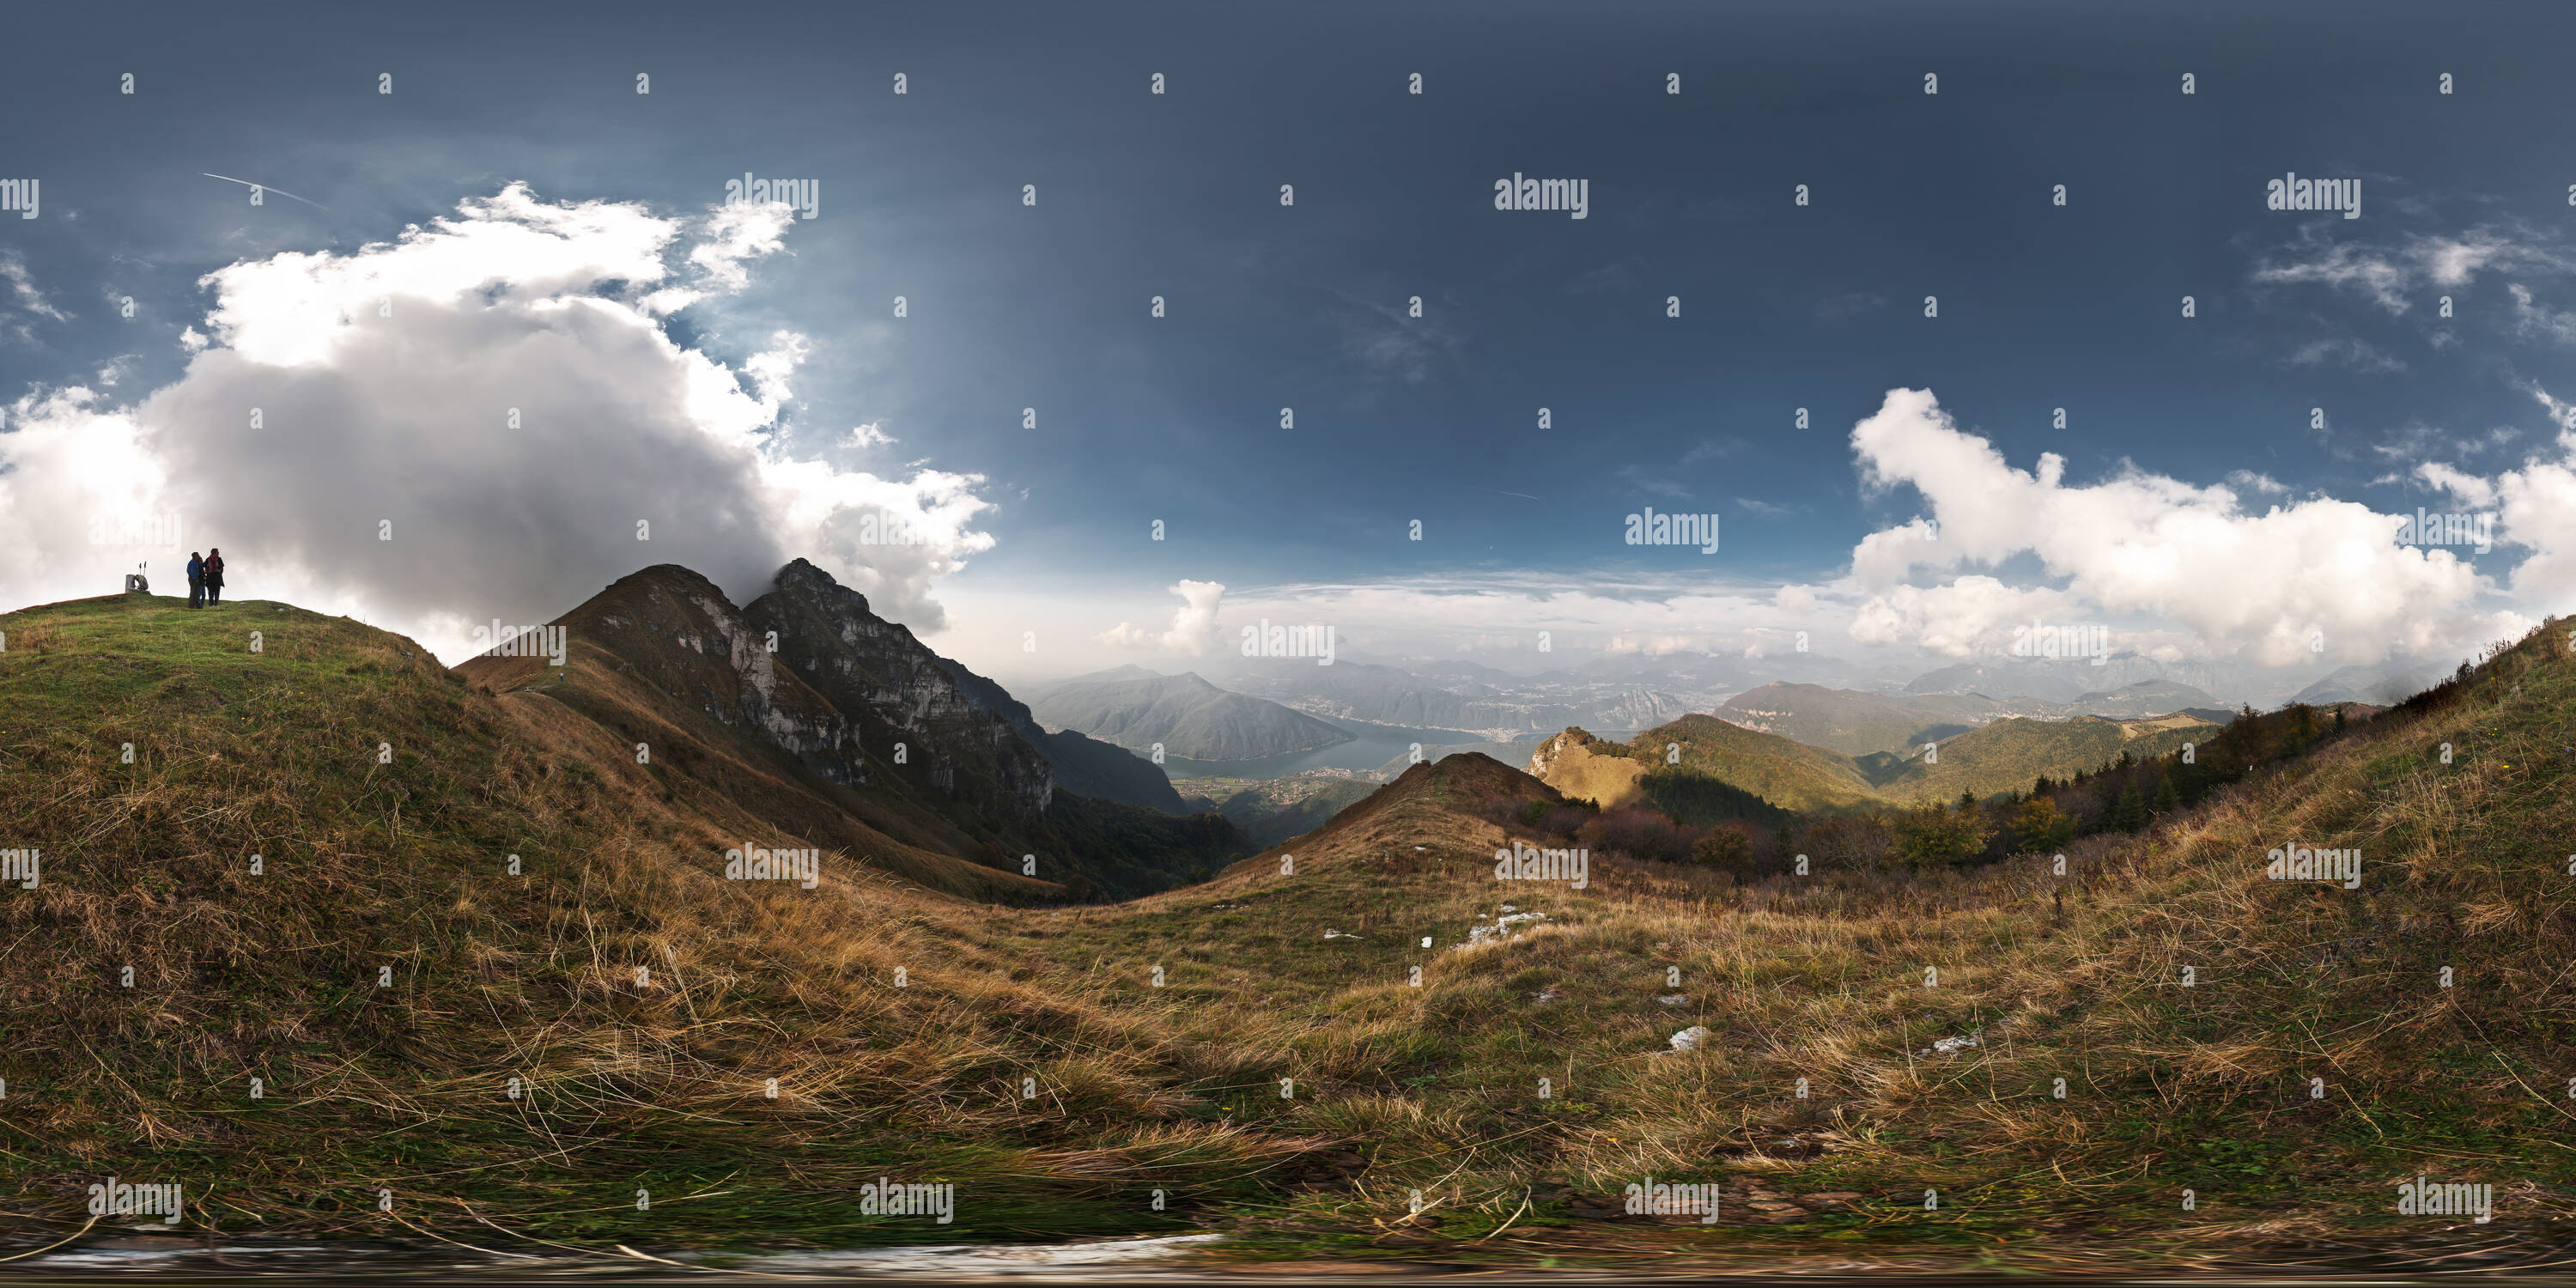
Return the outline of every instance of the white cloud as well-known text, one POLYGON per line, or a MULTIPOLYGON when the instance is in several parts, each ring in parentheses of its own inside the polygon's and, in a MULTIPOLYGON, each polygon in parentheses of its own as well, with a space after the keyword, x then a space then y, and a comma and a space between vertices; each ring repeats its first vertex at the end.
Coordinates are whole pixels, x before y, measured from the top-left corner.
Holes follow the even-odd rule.
POLYGON ((1970 575, 1936 587, 1894 586, 1862 604, 1848 631, 1857 642, 1886 646, 1918 646, 1943 656, 1964 657, 1997 652, 1997 640, 2015 623, 2039 619, 2060 620, 2079 613, 2081 607, 2068 595, 2044 588, 2016 589, 1990 576, 1970 575))
POLYGON ((2484 480, 2439 463, 2425 462, 2416 466, 2415 475, 2433 487, 2450 493, 2463 503, 2476 508, 2487 508, 2495 503, 2496 489, 2484 480))
POLYGON ((17 401, 0 444, 0 546, 12 550, 9 603, 106 593, 139 557, 170 571, 187 556, 90 546, 90 522, 125 509, 179 513, 191 548, 224 547, 235 596, 288 599, 410 632, 451 661, 463 654, 466 622, 540 620, 569 609, 617 577, 658 562, 689 565, 739 598, 760 592, 785 559, 802 554, 866 594, 880 611, 928 631, 942 621, 930 585, 993 542, 974 527, 982 478, 924 470, 889 479, 790 456, 775 420, 805 341, 785 332, 738 370, 673 340, 661 316, 684 303, 742 287, 751 260, 778 248, 786 223, 779 211, 737 207, 703 219, 663 217, 626 202, 547 203, 516 183, 445 218, 350 252, 283 253, 207 273, 215 298, 182 377, 128 405, 108 406, 90 389, 32 390, 17 401), (862 544, 861 518, 895 519, 918 543, 862 544))
POLYGON ((2286 361, 2293 366, 2316 366, 2331 361, 2340 363, 2368 375, 2405 370, 2405 363, 2360 339, 2346 337, 2313 341, 2292 352, 2286 361))
POLYGON ((2564 343, 2576 342, 2576 313, 2552 309, 2536 302, 2534 294, 2522 284, 2514 283, 2507 288, 2514 300, 2516 334, 2564 343))
POLYGON ((1853 551, 1854 578, 1873 594, 1855 618, 1854 636, 1881 643, 1907 638, 1936 649, 1955 647, 1976 628, 2028 612, 2036 591, 2016 591, 1990 576, 1961 576, 1928 587, 1910 584, 1917 574, 2028 558, 2075 603, 2107 616, 2150 615, 2190 629, 2212 653, 2243 654, 2267 666, 2304 661, 2319 634, 2328 659, 2355 662, 2452 647, 2468 621, 2464 607, 2490 584, 2448 550, 2395 545, 2395 520, 2359 504, 2318 498, 2251 514, 2227 486, 2201 487, 2131 468, 2094 485, 2066 486, 2062 458, 2043 454, 2035 473, 2012 469, 1987 440, 1960 431, 1928 390, 1897 389, 1850 434, 1868 486, 1877 491, 1907 485, 1921 493, 1938 523, 1937 541, 1924 519, 1867 536, 1853 551))
POLYGON ((744 374, 751 379, 764 409, 772 418, 791 395, 791 377, 795 369, 812 350, 806 337, 791 331, 781 330, 773 335, 773 348, 753 355, 742 363, 744 374))
POLYGON ((2565 253, 2544 245, 2531 231, 2483 226, 2454 237, 2414 235, 2395 248, 2327 241, 2331 234, 2316 224, 2302 229, 2298 243, 2280 260, 2265 260, 2252 275, 2260 284, 2316 284, 2366 295, 2393 315, 2408 312, 2424 289, 2454 290, 2467 286, 2482 272, 2569 272, 2576 264, 2565 253))
POLYGON ((883 431, 878 422, 868 422, 851 429, 850 440, 853 445, 861 448, 892 445, 899 441, 883 431))
POLYGON ((1183 598, 1185 604, 1175 611, 1170 628, 1158 635, 1135 627, 1125 621, 1093 637, 1103 643, 1120 649, 1142 649, 1158 645, 1165 650, 1198 656, 1206 654, 1220 639, 1216 616, 1226 588, 1222 583, 1182 580, 1168 589, 1183 598))
MULTIPOLYGON (((7 283, 17 311, 30 316, 56 322, 69 321, 68 316, 53 305, 36 285, 20 254, 14 250, 0 251, 0 280, 7 283)), ((29 324, 22 319, 11 318, 0 326, 20 339, 26 339, 32 334, 29 324)))

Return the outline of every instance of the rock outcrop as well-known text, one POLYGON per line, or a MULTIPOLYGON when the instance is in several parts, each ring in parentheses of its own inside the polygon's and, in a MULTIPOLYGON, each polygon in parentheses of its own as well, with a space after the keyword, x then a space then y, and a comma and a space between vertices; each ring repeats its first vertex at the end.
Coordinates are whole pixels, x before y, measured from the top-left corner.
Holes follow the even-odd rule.
POLYGON ((709 580, 682 566, 665 564, 649 567, 616 582, 560 620, 573 637, 600 647, 651 687, 684 702, 726 726, 745 729, 790 753, 814 773, 831 782, 854 786, 868 781, 860 730, 833 702, 786 670, 768 649, 766 638, 709 580))
POLYGON ((769 590, 744 609, 744 616, 763 637, 774 631, 779 662, 858 724, 879 761, 917 770, 929 786, 982 811, 1026 823, 1044 814, 1055 790, 1049 762, 1000 715, 970 700, 936 655, 904 626, 876 616, 861 593, 838 584, 829 574, 800 558, 781 568, 769 590))

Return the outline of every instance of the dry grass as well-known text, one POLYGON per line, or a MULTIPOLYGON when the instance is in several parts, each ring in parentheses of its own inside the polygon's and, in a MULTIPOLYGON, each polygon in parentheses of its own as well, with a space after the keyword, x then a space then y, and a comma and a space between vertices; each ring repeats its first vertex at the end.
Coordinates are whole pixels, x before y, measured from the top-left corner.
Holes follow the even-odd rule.
POLYGON ((1546 791, 1479 758, 1454 758, 1204 885, 1102 909, 1008 909, 943 897, 837 851, 816 890, 721 880, 711 854, 760 820, 678 800, 532 696, 470 691, 393 637, 305 614, 281 614, 258 664, 188 641, 205 626, 96 611, 49 618, 63 643, 0 663, 0 696, 33 713, 0 747, 0 827, 47 847, 43 888, 0 895, 9 1168, 26 1181, 12 1213, 64 1217, 97 1173, 184 1178, 212 1223, 380 1233, 374 1190, 393 1188, 422 1228, 491 1233, 479 1220, 564 1241, 872 1242, 922 1234, 848 1211, 856 1185, 881 1175, 961 1184, 960 1236, 1127 1232, 1234 1221, 1254 1246, 1405 1248, 1424 1238, 1531 1256, 1551 1239, 1621 1243, 1569 1225, 1643 1177, 1719 1180, 1741 1199, 1723 1235, 1673 1228, 1656 1247, 1733 1237, 1739 1249, 1966 1248, 2005 1234, 2074 1256, 2103 1245, 2181 1260, 2209 1241, 2388 1240, 2392 1177, 2494 1181, 2510 1223, 2558 1219, 2567 1209, 2569 877, 2572 666, 2535 645, 2496 659, 2457 702, 2396 713, 2139 838, 2086 841, 2064 879, 2028 862, 1922 878, 1835 871, 1749 883, 1694 870, 1597 863, 1588 889, 1494 879, 1491 852, 1514 834, 1475 814, 1490 796, 1546 791), (2265 881, 2262 851, 2291 839, 2365 850, 2361 890, 2265 881), (1505 904, 1546 916, 1501 942, 1460 946, 1505 904), (658 1197, 648 1225, 620 1197, 648 1184, 658 1197), (1666 1043, 1689 1024, 1717 1035, 1692 1053, 1666 1043), (1974 1033, 1980 1047, 1927 1055, 1935 1039, 1974 1033), (155 629, 172 660, 132 662, 155 629))

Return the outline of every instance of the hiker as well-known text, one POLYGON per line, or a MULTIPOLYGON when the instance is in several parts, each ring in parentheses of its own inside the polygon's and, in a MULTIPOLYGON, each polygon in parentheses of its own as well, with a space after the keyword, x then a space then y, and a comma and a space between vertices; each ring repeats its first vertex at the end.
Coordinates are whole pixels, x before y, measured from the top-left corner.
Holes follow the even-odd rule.
POLYGON ((210 547, 209 554, 203 568, 206 593, 206 603, 210 606, 219 604, 223 580, 224 563, 217 548, 210 547))
POLYGON ((186 567, 189 590, 189 606, 193 609, 202 607, 206 588, 205 563, 197 552, 193 551, 186 567))

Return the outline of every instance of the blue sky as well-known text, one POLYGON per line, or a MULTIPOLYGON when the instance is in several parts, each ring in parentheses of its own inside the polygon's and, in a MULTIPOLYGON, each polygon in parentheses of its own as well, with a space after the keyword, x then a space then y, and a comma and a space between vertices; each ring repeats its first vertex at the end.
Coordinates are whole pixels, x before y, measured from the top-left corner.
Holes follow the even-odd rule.
MULTIPOLYGON (((2019 471, 2056 452, 2071 484, 2136 470, 2200 487, 2233 484, 2248 513, 2321 495, 2391 513, 2465 504, 2422 476, 2428 462, 2486 481, 2555 450, 2549 401, 2569 390, 2570 164, 2543 146, 2572 123, 2555 58, 2576 20, 2562 5, 2483 5, 2474 24, 2429 5, 1792 5, 445 6, 433 12, 90 6, 14 15, 8 175, 42 176, 44 212, 0 227, 18 298, 0 317, 0 399, 84 384, 115 404, 182 381, 224 266, 381 244, 518 182, 546 203, 623 203, 675 220, 702 214, 742 174, 818 181, 817 218, 793 220, 740 284, 661 319, 670 341, 738 370, 794 332, 802 356, 774 409, 774 451, 889 480, 921 467, 974 477, 981 542, 898 606, 973 660, 1042 617, 1067 669, 1104 660, 1096 629, 1168 614, 1180 579, 1225 584, 1227 603, 1354 607, 1371 586, 1389 651, 1436 650, 1441 597, 1472 589, 1543 604, 1585 587, 1650 601, 1717 590, 1781 610, 1777 586, 1813 587, 1835 633, 1889 589, 1852 585, 1855 545, 1928 511, 1915 486, 1865 487, 1851 432, 1899 388, 1921 389, 2019 471), (1719 555, 1623 545, 1623 519, 1646 505, 1722 516, 1719 555), (2361 179, 2362 217, 2264 209, 2264 182, 2285 172, 2361 179), (1492 209, 1493 181, 1515 173, 1587 180, 1589 217, 1492 209), (255 208, 211 170, 303 195, 255 208)), ((2564 610, 2564 583, 2500 590, 2528 548, 2476 556, 2489 586, 2401 607, 2477 618, 2564 610)), ((2125 622, 2175 648, 2242 649, 2258 634, 2175 623, 2167 604, 2076 595, 2058 609, 2125 622)), ((394 591, 340 568, 310 585, 402 620, 489 612, 394 591)), ((1968 570, 2060 593, 2085 574, 1998 536, 2003 557, 1968 570)), ((613 551, 566 575, 581 590, 620 572, 613 551)), ((1742 645, 1717 607, 1706 647, 1742 645)), ((1624 623, 1588 619, 1577 632, 1598 645, 1624 623)), ((1673 635, 1670 610, 1628 633, 1673 635)))

